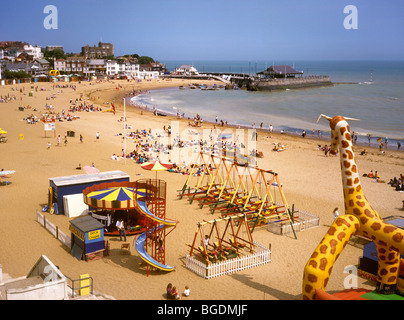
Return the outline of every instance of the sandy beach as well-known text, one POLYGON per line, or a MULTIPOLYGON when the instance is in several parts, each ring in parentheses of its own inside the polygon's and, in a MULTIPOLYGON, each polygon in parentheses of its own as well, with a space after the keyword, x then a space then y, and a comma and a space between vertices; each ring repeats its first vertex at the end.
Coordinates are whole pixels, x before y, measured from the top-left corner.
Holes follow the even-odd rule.
MULTIPOLYGON (((342 214, 344 208, 339 157, 325 155, 317 146, 330 142, 314 138, 285 135, 263 131, 258 133, 257 149, 265 155, 257 160, 259 167, 277 172, 289 204, 320 217, 319 227, 297 233, 297 237, 276 235, 261 227, 253 232, 254 240, 266 246, 271 245, 271 262, 263 266, 208 280, 202 278, 185 268, 185 257, 190 252, 186 244, 193 240, 197 223, 214 218, 207 209, 199 209, 196 203, 190 205, 186 200, 177 200, 177 190, 183 186, 187 176, 166 172, 159 172, 157 177, 167 182, 167 217, 180 222, 167 239, 166 250, 166 263, 177 266, 174 272, 152 272, 147 278, 145 268, 132 245, 134 237, 127 238, 132 246, 130 255, 121 254, 119 237, 108 238, 111 248, 110 255, 94 262, 79 261, 70 254, 68 250, 36 221, 36 213, 48 199, 49 178, 86 173, 75 167, 94 164, 100 171, 122 170, 130 175, 131 182, 141 178, 155 178, 155 173, 144 170, 130 159, 115 161, 110 159, 112 154, 120 155, 123 148, 123 123, 119 121, 123 115, 123 97, 133 90, 152 90, 157 88, 185 86, 191 81, 179 80, 158 80, 138 82, 117 80, 108 82, 72 82, 73 87, 59 88, 50 83, 40 83, 0 86, 0 96, 16 96, 15 100, 0 104, 0 128, 7 131, 8 142, 0 144, 0 168, 17 172, 8 179, 12 184, 0 186, 0 262, 4 272, 13 277, 25 276, 41 255, 46 255, 68 278, 77 279, 83 274, 89 274, 94 280, 94 289, 121 300, 165 300, 165 286, 171 282, 182 292, 187 284, 192 292, 186 300, 263 300, 300 300, 302 296, 302 278, 305 265, 331 224, 333 208, 339 207, 342 214), (71 113, 79 118, 72 121, 56 122, 56 137, 49 131, 45 133, 43 123, 29 124, 23 119, 32 114, 39 118, 46 112, 45 105, 52 104, 54 113, 68 111, 71 101, 77 98, 106 110, 114 102, 116 113, 99 111, 71 113), (286 145, 287 150, 283 152, 272 151, 274 141, 286 145), (69 137, 65 146, 63 138, 66 131, 75 131, 75 137, 69 137), (62 136, 62 144, 57 146, 57 135, 62 136), (24 111, 19 111, 20 97, 24 111), (96 140, 96 132, 100 132, 100 140, 96 140), (83 144, 79 139, 80 133, 83 137, 83 144)), ((404 172, 404 154, 392 146, 382 154, 379 150, 365 146, 355 146, 357 164, 361 176, 371 170, 376 171, 386 182, 404 172), (365 156, 358 155, 364 148, 369 153, 365 156)), ((361 182, 367 199, 381 216, 403 215, 403 193, 397 192, 388 183, 375 183, 373 179, 362 177, 361 182)), ((357 264, 363 249, 348 244, 334 266, 326 291, 331 292, 342 290, 345 277, 344 267, 357 264)), ((178 118, 158 116, 127 105, 126 110, 127 124, 135 130, 158 128, 171 125, 178 118)), ((47 219, 69 235, 69 217, 45 213, 47 219)), ((359 288, 373 289, 373 283, 359 277, 359 288)), ((180 120, 180 130, 189 130, 188 119, 180 120)), ((191 128, 197 130, 212 128, 213 124, 204 123, 203 128, 191 128)), ((135 144, 128 139, 127 150, 133 150, 135 144)))

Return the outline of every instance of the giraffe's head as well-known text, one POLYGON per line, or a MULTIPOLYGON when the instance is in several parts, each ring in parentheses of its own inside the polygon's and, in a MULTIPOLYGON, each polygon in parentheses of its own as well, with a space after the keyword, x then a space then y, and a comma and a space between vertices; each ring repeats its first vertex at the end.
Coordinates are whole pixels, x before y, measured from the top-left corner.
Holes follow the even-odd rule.
POLYGON ((349 126, 346 120, 357 120, 359 119, 348 118, 338 115, 332 118, 328 116, 321 114, 318 119, 317 123, 321 117, 325 118, 326 119, 330 122, 331 134, 331 147, 330 154, 334 154, 334 155, 338 152, 339 140, 339 133, 344 136, 347 140, 351 140, 349 126), (342 128, 346 128, 346 130, 341 130, 342 128))

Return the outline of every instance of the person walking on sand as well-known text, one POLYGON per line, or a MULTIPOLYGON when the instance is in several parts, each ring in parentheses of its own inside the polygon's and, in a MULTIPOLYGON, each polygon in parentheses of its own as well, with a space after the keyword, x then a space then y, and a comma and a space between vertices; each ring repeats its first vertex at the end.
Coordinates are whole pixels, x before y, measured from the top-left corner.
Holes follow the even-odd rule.
POLYGON ((339 215, 338 208, 337 206, 333 211, 333 223, 336 219, 336 217, 337 219, 339 215))
POLYGON ((121 219, 123 218, 119 218, 116 224, 116 226, 119 232, 120 237, 120 241, 122 241, 122 235, 124 236, 124 240, 126 243, 126 234, 123 220, 121 219))
POLYGON ((100 134, 97 130, 96 137, 96 141, 99 141, 100 135, 100 134))
POLYGON ((81 133, 80 136, 80 143, 83 143, 83 137, 81 133))

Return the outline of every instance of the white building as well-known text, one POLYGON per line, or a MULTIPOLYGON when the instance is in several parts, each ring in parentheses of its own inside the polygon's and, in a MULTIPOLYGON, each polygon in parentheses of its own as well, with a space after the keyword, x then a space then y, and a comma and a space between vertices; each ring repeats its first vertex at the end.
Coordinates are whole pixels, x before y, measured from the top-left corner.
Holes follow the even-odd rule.
POLYGON ((176 73, 182 75, 198 75, 199 73, 197 69, 193 66, 188 64, 183 64, 185 65, 182 65, 178 68, 176 68, 176 73))
POLYGON ((41 47, 29 45, 24 45, 22 50, 17 51, 17 52, 16 56, 18 57, 21 53, 25 52, 33 57, 34 60, 43 58, 43 54, 41 50, 41 47))
POLYGON ((138 78, 139 76, 139 64, 135 64, 127 62, 119 62, 115 60, 108 60, 106 63, 106 74, 109 76, 125 77, 125 76, 129 78, 138 78))
POLYGON ((151 79, 158 79, 160 74, 160 72, 158 71, 150 71, 142 70, 144 71, 140 71, 137 78, 140 79, 150 80, 151 79))

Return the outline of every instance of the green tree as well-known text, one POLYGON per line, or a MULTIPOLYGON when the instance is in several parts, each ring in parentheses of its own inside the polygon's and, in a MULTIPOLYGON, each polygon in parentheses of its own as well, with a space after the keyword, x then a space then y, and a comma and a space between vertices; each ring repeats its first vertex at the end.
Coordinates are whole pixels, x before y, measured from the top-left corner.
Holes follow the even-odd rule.
POLYGON ((63 49, 59 48, 54 49, 49 51, 43 51, 44 57, 46 60, 50 62, 52 69, 54 66, 54 59, 66 59, 66 54, 65 54, 63 49))
POLYGON ((27 78, 31 78, 32 76, 27 73, 26 72, 22 70, 18 71, 11 71, 7 69, 6 69, 4 73, 6 79, 16 79, 27 78))
POLYGON ((139 64, 149 64, 155 62, 154 59, 148 56, 142 56, 138 57, 138 60, 139 64))

